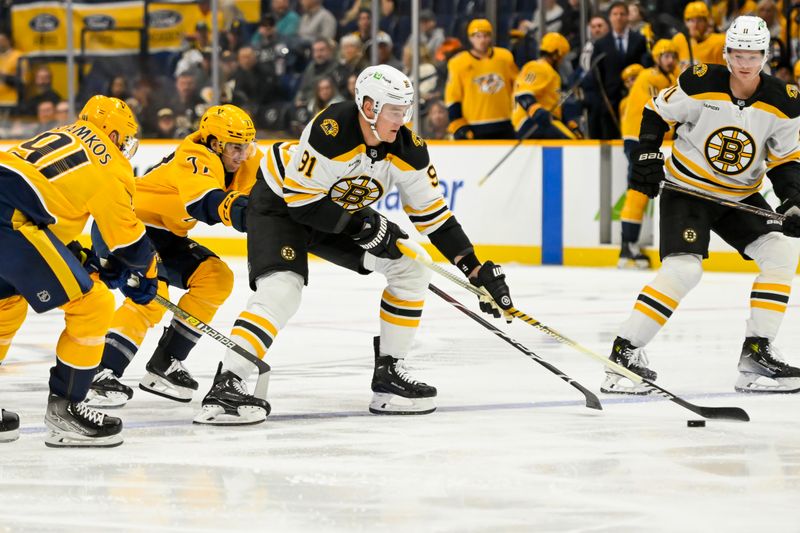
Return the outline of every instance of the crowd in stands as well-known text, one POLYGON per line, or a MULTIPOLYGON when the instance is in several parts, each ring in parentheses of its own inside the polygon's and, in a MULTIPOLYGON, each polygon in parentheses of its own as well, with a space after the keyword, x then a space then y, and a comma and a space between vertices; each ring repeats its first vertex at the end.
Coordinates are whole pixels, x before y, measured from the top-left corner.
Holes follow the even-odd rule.
MULTIPOLYGON (((221 27, 219 58, 222 101, 239 105, 251 114, 263 138, 296 137, 309 118, 331 103, 352 99, 356 73, 370 64, 371 48, 376 45, 378 61, 410 73, 412 50, 410 0, 380 0, 380 31, 373 39, 371 0, 263 0, 261 21, 253 25, 236 18, 221 27)), ((694 23, 685 17, 687 0, 637 0, 606 2, 587 0, 499 0, 496 27, 490 29, 491 46, 509 50, 518 73, 529 61, 545 56, 538 41, 540 9, 544 9, 545 33, 559 33, 569 45, 566 55, 551 63, 560 75, 563 94, 574 86, 578 87, 564 103, 564 113, 575 117, 575 135, 586 138, 611 139, 620 138, 618 108, 626 90, 620 74, 632 63, 652 67, 651 48, 658 39, 678 39, 694 23), (580 2, 585 2, 589 15, 585 43, 580 43, 580 2)), ((136 112, 144 138, 178 138, 193 130, 204 110, 213 103, 211 34, 208 25, 202 21, 186 35, 180 52, 152 54, 146 66, 136 57, 91 57, 80 63, 82 75, 74 108, 78 109, 91 94, 102 93, 125 99, 136 112)), ((448 61, 461 51, 475 50, 467 31, 471 20, 485 17, 485 0, 422 0, 420 16, 420 81, 418 89, 422 113, 418 130, 431 139, 454 138, 453 122, 461 117, 447 97, 448 61)), ((9 19, 10 2, 0 0, 0 134, 0 138, 25 138, 69 120, 65 96, 53 89, 52 63, 26 58, 14 48, 9 19)), ((736 15, 757 14, 766 20, 773 36, 771 72, 787 81, 796 81, 790 58, 797 56, 798 23, 793 21, 788 42, 782 0, 716 0, 708 7, 707 25, 697 42, 716 32, 723 32, 736 15)))

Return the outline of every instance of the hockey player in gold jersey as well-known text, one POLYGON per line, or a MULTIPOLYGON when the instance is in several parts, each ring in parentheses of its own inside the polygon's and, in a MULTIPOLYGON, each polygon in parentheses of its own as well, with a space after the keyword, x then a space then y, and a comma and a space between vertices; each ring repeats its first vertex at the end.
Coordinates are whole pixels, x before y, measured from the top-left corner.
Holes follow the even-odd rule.
POLYGON ((56 364, 50 371, 49 396, 45 420, 49 432, 45 441, 48 446, 114 446, 122 443, 121 420, 100 413, 83 403, 102 353, 104 336, 110 324, 114 305, 113 295, 95 275, 91 277, 80 261, 66 246, 82 232, 89 216, 93 217, 99 232, 108 245, 115 269, 100 269, 99 278, 112 286, 119 287, 131 298, 145 305, 156 295, 156 254, 145 234, 144 226, 135 216, 131 201, 135 188, 132 168, 128 160, 136 150, 138 127, 132 112, 124 102, 114 98, 95 96, 85 105, 75 123, 44 132, 0 154, 0 281, 0 350, 5 352, 24 319, 28 303, 39 314, 58 307, 63 310, 66 326, 56 345, 56 364), (125 283, 132 275, 139 279, 138 287, 130 287, 125 283))
POLYGON ((684 11, 684 21, 687 27, 691 42, 687 42, 686 37, 683 33, 677 33, 672 39, 677 49, 681 71, 692 64, 704 63, 709 64, 725 64, 723 54, 725 39, 725 34, 713 32, 708 7, 705 2, 698 0, 687 4, 684 11))
MULTIPOLYGON (((134 202, 137 216, 144 222, 149 236, 160 255, 162 263, 159 293, 167 297, 167 284, 187 290, 178 303, 180 307, 204 322, 210 322, 219 307, 232 292, 233 274, 227 265, 212 251, 189 238, 188 233, 199 222, 210 224, 221 223, 241 232, 246 231, 245 210, 250 190, 255 182, 262 154, 254 145, 255 131, 251 118, 238 107, 228 104, 209 108, 201 118, 199 130, 186 137, 176 149, 138 181, 134 202)), ((120 406, 133 396, 133 390, 119 381, 143 341, 147 331, 161 320, 166 309, 154 302, 144 306, 127 299, 116 312, 106 338, 102 362, 93 382, 89 400, 92 405, 120 406)), ((146 367, 147 372, 138 385, 141 389, 181 402, 189 402, 198 384, 182 364, 201 336, 196 329, 174 317, 166 329, 146 367)))
POLYGON ((641 72, 645 69, 641 64, 635 63, 624 68, 620 76, 623 82, 625 89, 625 95, 620 102, 619 107, 619 117, 624 117, 627 107, 630 91, 640 72, 641 72))
POLYGON ((562 120, 562 110, 559 104, 561 96, 561 79, 558 68, 562 60, 570 51, 569 43, 563 35, 552 31, 543 36, 540 48, 540 58, 526 63, 515 81, 513 97, 515 102, 512 120, 517 137, 521 139, 577 139, 579 131, 576 120, 570 120, 567 127, 562 120))
POLYGON ((492 46, 492 26, 487 19, 473 19, 468 26, 468 34, 471 45, 471 50, 460 52, 450 59, 447 66, 448 76, 445 91, 445 102, 448 108, 450 122, 448 130, 456 140, 471 139, 514 139, 514 132, 511 122, 513 85, 519 70, 514 62, 512 54, 505 48, 492 46))
MULTIPOLYGON (((624 150, 629 163, 628 172, 628 179, 630 179, 631 165, 631 153, 638 147, 639 131, 645 105, 662 90, 675 84, 678 76, 677 51, 672 41, 661 39, 652 48, 652 55, 656 66, 642 71, 637 77, 629 92, 625 112, 622 116, 621 132, 623 137, 624 150)), ((648 203, 647 196, 638 191, 629 188, 626 192, 626 198, 620 215, 622 232, 622 239, 620 255, 618 262, 618 268, 636 268, 645 269, 650 267, 650 260, 638 245, 639 238, 644 212, 648 203)))
MULTIPOLYGON (((248 209, 248 259, 250 283, 254 293, 232 328, 231 338, 262 360, 299 307, 303 289, 309 278, 308 253, 363 275, 375 273, 387 278, 375 319, 380 325, 380 336, 373 339, 375 365, 372 380, 373 399, 368 408, 372 413, 403 415, 432 413, 435 409, 436 388, 412 378, 403 361, 411 350, 421 319, 431 271, 401 253, 396 241, 407 236, 399 226, 369 206, 397 188, 405 213, 418 231, 428 236, 432 244, 476 286, 486 288, 496 303, 481 302, 481 309, 498 317, 513 304, 502 269, 491 261, 479 262, 470 241, 443 198, 435 166, 431 163, 426 143, 407 127, 415 95, 413 84, 404 74, 385 64, 363 69, 356 82, 355 101, 333 104, 316 116, 305 128, 298 143, 277 143, 267 152, 267 172, 254 186, 248 209)), ((229 349, 194 422, 209 424, 262 423, 271 409, 266 399, 246 394, 245 382, 255 367, 252 362, 229 349)), ((343 286, 343 298, 349 290, 343 286)))
MULTIPOLYGON (((660 255, 663 262, 655 278, 642 289, 628 319, 623 323, 612 348, 611 359, 650 380, 656 380, 656 372, 649 368, 644 349, 675 311, 680 302, 701 279, 712 231, 737 250, 744 259, 754 261, 760 270, 750 291, 750 315, 745 324, 745 337, 738 365, 739 375, 734 388, 740 392, 788 393, 800 391, 800 368, 788 365, 774 345, 787 305, 799 258, 795 244, 789 237, 800 237, 800 147, 797 140, 800 129, 800 94, 796 88, 762 72, 771 38, 766 23, 758 17, 741 16, 727 29, 725 50, 727 66, 699 64, 681 73, 678 84, 664 90, 644 108, 638 147, 631 153, 632 167, 630 186, 652 198, 660 194, 660 255), (661 190, 661 182, 665 179, 674 184, 734 202, 771 209, 759 191, 766 175, 772 183, 775 194, 782 203, 776 210, 787 216, 782 223, 719 203, 669 189, 661 190), (665 160, 659 146, 671 123, 678 124, 671 156, 665 160)), ((646 389, 609 370, 601 387, 602 392, 647 393, 646 389)))

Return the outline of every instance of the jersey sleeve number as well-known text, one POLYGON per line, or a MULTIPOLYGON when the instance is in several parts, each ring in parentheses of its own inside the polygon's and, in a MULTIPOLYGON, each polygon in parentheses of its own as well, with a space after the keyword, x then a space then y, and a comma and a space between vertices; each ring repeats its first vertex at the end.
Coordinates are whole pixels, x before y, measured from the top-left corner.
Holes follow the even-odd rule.
POLYGON ((29 152, 24 159, 37 167, 42 175, 49 179, 54 179, 61 174, 89 162, 88 156, 82 147, 39 168, 37 164, 41 159, 59 150, 63 149, 72 143, 72 138, 64 133, 48 131, 18 146, 29 152))
POLYGON ((307 178, 312 178, 313 169, 317 161, 316 157, 311 157, 308 151, 304 151, 301 157, 300 163, 298 167, 298 171, 304 174, 307 178))

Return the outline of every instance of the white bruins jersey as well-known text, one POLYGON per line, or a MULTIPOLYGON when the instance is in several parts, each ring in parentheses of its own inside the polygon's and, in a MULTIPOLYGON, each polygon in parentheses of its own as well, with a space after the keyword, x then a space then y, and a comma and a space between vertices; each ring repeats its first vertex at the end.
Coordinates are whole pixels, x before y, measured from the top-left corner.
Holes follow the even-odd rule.
POLYGON ((677 85, 665 89, 646 105, 669 124, 677 124, 676 136, 671 156, 666 161, 667 179, 687 187, 704 191, 728 200, 740 200, 759 191, 766 171, 787 162, 800 162, 798 135, 800 131, 800 98, 796 87, 788 85, 774 77, 761 73, 761 82, 755 94, 747 100, 739 100, 730 93, 730 73, 724 65, 699 64, 681 73, 677 85))
MULTIPOLYGON (((316 116, 305 128, 299 141, 277 143, 272 146, 265 159, 265 179, 272 191, 283 198, 290 209, 308 207, 327 198, 351 213, 373 204, 397 187, 404 209, 419 232, 427 235, 439 228, 447 220, 453 216, 442 196, 436 171, 430 162, 426 144, 420 137, 406 127, 402 127, 393 143, 381 143, 377 148, 366 145, 359 126, 357 106, 353 101, 331 105, 316 116)), ((332 232, 334 228, 323 228, 332 232)))

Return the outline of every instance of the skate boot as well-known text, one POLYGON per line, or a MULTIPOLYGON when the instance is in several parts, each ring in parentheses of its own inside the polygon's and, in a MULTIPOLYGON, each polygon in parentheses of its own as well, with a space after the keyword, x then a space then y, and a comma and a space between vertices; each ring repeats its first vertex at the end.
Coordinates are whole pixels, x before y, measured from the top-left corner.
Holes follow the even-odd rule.
POLYGON ((85 401, 86 404, 92 407, 105 408, 123 407, 133 396, 133 389, 130 387, 121 383, 118 378, 111 369, 100 367, 94 377, 85 401))
POLYGON ((17 414, 0 408, 0 443, 5 442, 10 442, 19 439, 19 418, 17 414))
MULTIPOLYGON (((621 365, 649 381, 654 381, 658 374, 647 367, 648 361, 643 348, 636 348, 627 340, 617 336, 614 342, 609 360, 621 365)), ((605 379, 600 388, 601 392, 606 393, 644 395, 652 391, 642 384, 638 384, 608 368, 605 379)))
POLYGON ((623 241, 621 247, 619 259, 617 265, 619 269, 630 269, 643 270, 651 268, 650 258, 644 254, 640 247, 634 243, 623 241))
MULTIPOLYGON (((230 371, 222 372, 222 363, 219 364, 212 387, 202 401, 202 411, 194 418, 193 422, 198 424, 221 425, 249 425, 264 422, 271 411, 271 405, 264 399, 248 394, 246 382, 230 371)), ((259 379, 268 379, 268 377, 263 377, 259 379)))
POLYGON ((404 366, 403 360, 386 355, 380 355, 379 346, 380 337, 374 337, 375 365, 371 387, 374 394, 368 410, 374 414, 404 415, 429 414, 436 410, 434 399, 437 395, 436 388, 420 382, 411 377, 404 366))
POLYGON ((738 365, 739 375, 734 389, 738 392, 773 393, 791 393, 800 392, 800 368, 791 366, 783 360, 779 351, 767 338, 759 337, 747 337, 744 342, 738 365))
POLYGON ((50 447, 113 447, 122 444, 122 422, 119 418, 108 416, 90 407, 83 402, 71 402, 54 394, 50 394, 45 417, 45 424, 50 431, 45 440, 45 444, 50 447))

